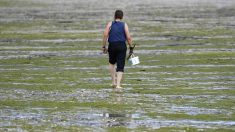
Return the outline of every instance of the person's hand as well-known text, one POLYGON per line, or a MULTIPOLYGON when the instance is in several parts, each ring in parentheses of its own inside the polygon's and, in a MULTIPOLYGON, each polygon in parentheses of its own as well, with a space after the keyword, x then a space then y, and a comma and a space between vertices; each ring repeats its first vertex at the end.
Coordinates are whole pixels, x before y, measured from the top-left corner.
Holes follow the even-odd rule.
POLYGON ((102 50, 104 54, 107 54, 108 50, 105 45, 104 47, 103 45, 102 50))
POLYGON ((129 48, 129 54, 133 54, 133 50, 134 48, 135 47, 131 46, 129 48))

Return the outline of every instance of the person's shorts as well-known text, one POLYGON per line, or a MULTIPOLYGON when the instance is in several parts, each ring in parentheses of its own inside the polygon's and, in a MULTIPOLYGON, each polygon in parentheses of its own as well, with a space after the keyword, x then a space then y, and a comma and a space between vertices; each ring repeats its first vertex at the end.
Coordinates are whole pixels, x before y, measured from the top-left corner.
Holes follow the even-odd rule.
POLYGON ((116 64, 117 62, 117 66, 116 71, 119 72, 124 72, 125 61, 126 55, 127 47, 125 42, 117 42, 113 43, 109 43, 108 51, 109 55, 109 63, 112 64, 116 64))

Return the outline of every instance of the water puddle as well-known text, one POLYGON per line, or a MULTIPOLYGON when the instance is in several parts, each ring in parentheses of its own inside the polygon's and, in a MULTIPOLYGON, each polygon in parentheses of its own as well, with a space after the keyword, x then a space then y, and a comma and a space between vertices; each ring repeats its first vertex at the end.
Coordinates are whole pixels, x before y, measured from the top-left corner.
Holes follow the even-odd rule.
POLYGON ((193 115, 206 114, 220 114, 227 113, 229 115, 233 114, 231 113, 233 112, 229 112, 225 110, 219 109, 210 109, 200 108, 189 106, 172 106, 171 108, 171 112, 176 113, 185 113, 189 115, 193 115))
MULTIPOLYGON (((153 66, 145 65, 138 65, 134 67, 138 68, 145 69, 160 68, 176 68, 180 67, 185 68, 190 68, 190 67, 194 68, 198 68, 207 67, 205 68, 209 67, 213 68, 214 67, 235 67, 235 65, 231 64, 225 65, 210 65, 206 64, 202 65, 198 64, 199 65, 157 65, 153 66)), ((127 66, 127 70, 129 68, 133 68, 133 67, 127 66)))
POLYGON ((233 76, 210 76, 208 77, 185 77, 177 78, 175 77, 165 78, 165 80, 172 81, 178 81, 182 80, 186 81, 184 80, 191 81, 196 81, 194 80, 201 81, 210 80, 211 82, 211 80, 226 79, 232 79, 230 80, 235 79, 235 77, 233 76))
POLYGON ((63 51, 36 51, 30 50, 32 51, 2 51, 3 54, 7 54, 5 55, 0 55, 0 59, 5 59, 22 58, 30 58, 28 59, 35 57, 52 57, 56 56, 63 57, 71 57, 76 56, 74 57, 80 56, 95 57, 102 56, 101 51, 95 50, 81 50, 63 51), (12 54, 16 54, 17 55, 12 55, 12 54))
MULTIPOLYGON (((97 127, 100 129, 109 127, 118 126, 124 126, 128 128, 132 128, 133 129, 141 127, 146 127, 156 129, 163 127, 182 127, 182 128, 191 126, 198 128, 221 128, 234 127, 235 123, 234 121, 211 121, 189 120, 171 120, 160 117, 156 119, 150 118, 141 114, 135 113, 130 114, 118 113, 112 113, 105 111, 107 110, 100 111, 97 109, 92 109, 86 108, 74 111, 52 112, 51 114, 47 114, 46 111, 48 109, 38 108, 32 108, 24 112, 22 111, 6 109, 2 109, 0 118, 1 120, 0 127, 4 127, 13 126, 14 123, 8 121, 21 120, 31 125, 36 125, 38 126, 48 124, 48 125, 53 124, 55 125, 68 127, 71 126, 97 127), (36 113, 31 110, 37 111, 36 113)), ((24 124, 15 123, 19 128, 24 124)))
MULTIPOLYGON (((189 82, 190 85, 209 85, 207 86, 212 85, 222 85, 235 84, 235 82, 231 81, 233 82, 228 81, 224 82, 218 82, 209 81, 205 82, 189 82)), ((210 88, 209 87, 209 89, 210 89, 210 88)))
POLYGON ((163 127, 187 127, 192 126, 196 128, 214 128, 212 129, 218 128, 222 128, 233 127, 235 124, 235 122, 233 121, 206 121, 188 120, 158 120, 150 119, 147 119, 143 120, 134 120, 130 122, 130 128, 135 128, 140 126, 153 128, 156 129, 163 127))
POLYGON ((172 54, 187 53, 196 53, 211 52, 235 52, 235 49, 188 49, 186 50, 136 50, 135 53, 142 54, 153 54, 157 55, 162 54, 172 54))
MULTIPOLYGON (((43 33, 100 33, 104 31, 99 29, 100 30, 74 30, 70 29, 72 30, 55 30, 51 31, 41 30, 23 30, 11 31, 13 30, 9 31, 5 31, 2 33, 11 33, 24 34, 28 34, 43 33)), ((61 21, 58 23, 64 23, 71 22, 73 21, 61 21)), ((31 40, 34 41, 38 41, 36 40, 31 40)))
POLYGON ((51 48, 48 46, 39 46, 35 47, 31 46, 33 47, 27 46, 13 46, 15 47, 9 46, 0 46, 1 50, 16 50, 29 49, 44 49, 42 50, 47 49, 51 48))
POLYGON ((82 39, 44 39, 34 40, 30 40, 31 43, 41 42, 46 43, 64 43, 79 42, 99 42, 103 40, 100 38, 89 39, 85 39, 81 38, 82 39))
MULTIPOLYGON (((12 99, 23 100, 27 100, 31 101, 35 100, 42 101, 68 101, 72 99, 75 99, 80 102, 88 101, 90 102, 104 99, 109 98, 109 94, 107 94, 113 90, 111 89, 109 89, 105 90, 105 89, 97 91, 98 90, 86 89, 78 89, 74 91, 72 92, 74 93, 63 93, 59 91, 38 91, 40 90, 35 91, 20 89, 16 89, 10 88, 12 89, 6 89, 4 88, 0 90, 0 94, 2 94, 1 99, 2 100, 12 99)), ((32 82, 30 85, 34 85, 32 82)), ((45 85, 47 84, 44 84, 41 86, 45 85)), ((51 85, 53 84, 49 84, 47 85, 51 85)), ((26 85, 28 85, 27 83, 26 85)))

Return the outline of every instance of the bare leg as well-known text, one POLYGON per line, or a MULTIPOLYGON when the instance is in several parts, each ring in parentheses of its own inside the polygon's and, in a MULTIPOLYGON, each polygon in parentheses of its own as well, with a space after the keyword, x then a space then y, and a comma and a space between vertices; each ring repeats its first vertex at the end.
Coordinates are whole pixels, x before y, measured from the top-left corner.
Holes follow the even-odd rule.
POLYGON ((121 82, 123 74, 123 72, 117 72, 117 84, 116 88, 121 88, 121 82))
POLYGON ((111 64, 109 64, 109 69, 111 76, 112 80, 112 84, 114 88, 117 84, 116 81, 116 72, 115 65, 111 64))

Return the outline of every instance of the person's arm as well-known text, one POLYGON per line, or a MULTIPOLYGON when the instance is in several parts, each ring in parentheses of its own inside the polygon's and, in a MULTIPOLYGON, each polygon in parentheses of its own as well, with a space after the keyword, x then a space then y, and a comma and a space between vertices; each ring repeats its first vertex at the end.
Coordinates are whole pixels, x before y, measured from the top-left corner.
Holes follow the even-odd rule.
POLYGON ((133 54, 133 50, 134 48, 132 44, 132 40, 129 30, 128 26, 125 22, 125 32, 127 40, 129 47, 130 51, 129 49, 129 54, 133 54))
POLYGON ((102 49, 103 51, 106 50, 106 45, 108 37, 108 36, 112 22, 109 22, 106 26, 105 30, 103 34, 103 44, 102 49))
POLYGON ((128 26, 125 22, 125 32, 127 40, 129 47, 132 47, 132 40, 129 30, 128 26))

